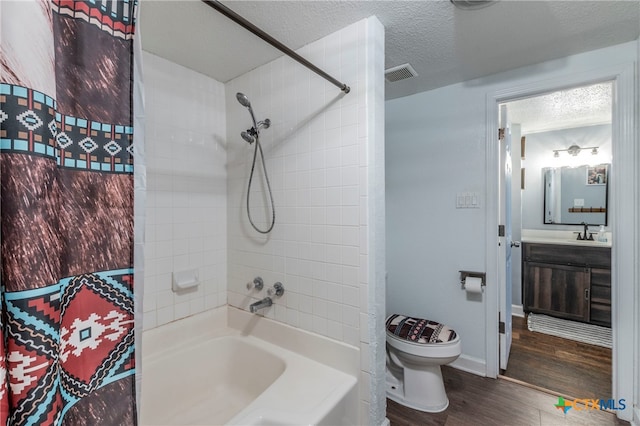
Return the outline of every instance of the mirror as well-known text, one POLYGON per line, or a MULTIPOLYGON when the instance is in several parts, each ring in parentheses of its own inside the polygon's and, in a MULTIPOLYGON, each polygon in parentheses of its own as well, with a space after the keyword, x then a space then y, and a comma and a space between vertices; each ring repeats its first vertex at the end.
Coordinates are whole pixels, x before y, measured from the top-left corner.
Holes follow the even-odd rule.
POLYGON ((601 164, 596 166, 564 167, 553 168, 549 167, 543 168, 544 198, 543 223, 548 224, 579 225, 583 222, 590 225, 607 225, 608 195, 608 185, 610 164, 601 164))

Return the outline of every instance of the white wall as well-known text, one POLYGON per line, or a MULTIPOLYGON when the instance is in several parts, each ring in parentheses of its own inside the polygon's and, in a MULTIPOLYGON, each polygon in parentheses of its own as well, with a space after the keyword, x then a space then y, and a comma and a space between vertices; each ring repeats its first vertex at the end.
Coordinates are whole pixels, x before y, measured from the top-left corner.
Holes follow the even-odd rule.
MULTIPOLYGON (((374 253, 370 252, 370 205, 377 196, 384 197, 384 182, 371 182, 375 145, 382 147, 383 123, 376 125, 370 120, 384 110, 382 74, 383 29, 377 19, 369 17, 298 50, 301 55, 352 88, 346 96, 336 87, 289 58, 282 57, 229 82, 226 87, 228 143, 228 299, 230 305, 245 309, 252 303, 266 296, 266 288, 278 281, 282 282, 286 290, 284 297, 275 300, 275 305, 262 311, 265 316, 290 325, 326 336, 360 348, 361 352, 361 413, 364 423, 381 424, 384 418, 384 394, 372 382, 379 384, 384 372, 384 345, 378 355, 371 358, 370 345, 379 352, 378 342, 371 342, 368 329, 370 310, 369 285, 376 282, 369 269, 374 253), (240 132, 252 126, 250 115, 235 99, 236 91, 248 96, 258 120, 271 119, 271 128, 260 132, 276 209, 276 223, 272 232, 266 236, 252 230, 247 219, 245 201, 253 148, 240 138, 240 132), (265 289, 259 293, 247 291, 245 284, 260 275, 265 281, 265 289), (375 183, 382 190, 375 194, 369 190, 375 183)), ((265 229, 271 216, 264 207, 268 202, 261 166, 258 162, 252 188, 252 217, 265 229)))
POLYGON ((210 78, 144 51, 143 56, 143 73, 145 97, 145 137, 147 172, 145 267, 145 285, 143 303, 143 328, 149 329, 226 303, 226 274, 227 217, 225 153, 224 144, 226 136, 224 85, 210 78), (200 284, 196 291, 177 294, 171 290, 172 272, 195 269, 199 272, 200 284))
MULTIPOLYGON (((455 209, 455 196, 457 192, 478 191, 483 201, 487 191, 486 160, 486 96, 499 90, 607 67, 612 64, 628 63, 637 59, 636 41, 616 46, 527 67, 386 102, 387 246, 387 313, 397 312, 425 317, 449 324, 461 334, 464 353, 459 363, 483 375, 486 370, 485 323, 486 296, 480 301, 466 296, 459 283, 459 270, 484 271, 486 262, 486 206, 482 203, 480 209, 455 209)), ((495 286, 496 282, 488 282, 487 286, 495 286)))

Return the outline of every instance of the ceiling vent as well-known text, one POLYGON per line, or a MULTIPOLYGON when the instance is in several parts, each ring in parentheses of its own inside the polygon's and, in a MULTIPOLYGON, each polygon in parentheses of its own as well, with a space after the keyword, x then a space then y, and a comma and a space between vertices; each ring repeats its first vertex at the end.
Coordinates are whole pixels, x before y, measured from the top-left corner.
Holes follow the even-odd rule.
POLYGON ((408 63, 394 67, 385 70, 385 78, 387 82, 394 82, 414 77, 418 75, 410 64, 408 63))
POLYGON ((498 0, 450 0, 454 5, 460 9, 467 10, 471 10, 480 9, 491 5, 498 0))

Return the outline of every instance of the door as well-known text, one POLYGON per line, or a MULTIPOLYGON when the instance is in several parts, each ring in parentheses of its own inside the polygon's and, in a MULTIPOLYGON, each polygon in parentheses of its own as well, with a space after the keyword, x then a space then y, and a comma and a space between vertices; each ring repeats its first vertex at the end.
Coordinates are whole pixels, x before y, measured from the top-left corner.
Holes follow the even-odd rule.
POLYGON ((500 297, 499 330, 500 369, 506 370, 512 341, 512 276, 511 263, 512 231, 511 221, 512 201, 511 183, 512 175, 511 142, 511 130, 507 115, 507 104, 500 104, 500 111, 500 170, 499 195, 500 199, 499 220, 500 227, 499 232, 499 265, 505 265, 498 270, 500 297))
MULTIPOLYGON (((525 153, 521 129, 521 124, 510 122, 511 134, 511 157, 512 161, 511 188, 511 233, 512 241, 510 245, 512 249, 511 253, 512 305, 512 314, 515 316, 523 314, 522 305, 522 271, 521 267, 522 259, 522 254, 520 246, 522 226, 522 192, 524 188, 524 170, 522 166, 522 159, 525 153)), ((509 112, 509 105, 507 109, 509 112)))

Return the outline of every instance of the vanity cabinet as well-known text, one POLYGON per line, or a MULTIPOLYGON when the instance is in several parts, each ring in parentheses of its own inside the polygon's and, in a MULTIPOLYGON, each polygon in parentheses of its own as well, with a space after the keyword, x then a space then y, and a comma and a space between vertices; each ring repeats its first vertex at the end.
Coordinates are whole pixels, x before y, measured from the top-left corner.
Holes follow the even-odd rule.
POLYGON ((606 247, 532 243, 523 243, 522 271, 523 275, 523 302, 525 312, 533 312, 610 327, 611 323, 611 249, 606 247))

